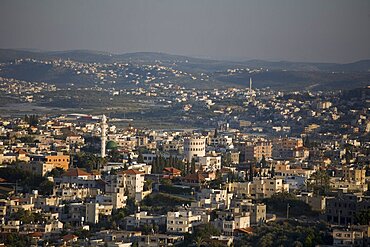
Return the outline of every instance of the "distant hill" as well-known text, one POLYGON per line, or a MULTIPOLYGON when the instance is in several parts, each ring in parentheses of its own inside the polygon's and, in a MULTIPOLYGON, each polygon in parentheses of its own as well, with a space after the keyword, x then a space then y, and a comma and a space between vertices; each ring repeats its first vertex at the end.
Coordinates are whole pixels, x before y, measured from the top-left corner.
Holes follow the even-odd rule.
MULTIPOLYGON (((290 90, 309 89, 346 89, 366 86, 370 84, 370 60, 364 60, 346 64, 326 63, 314 63, 281 61, 275 62, 259 60, 252 60, 240 62, 212 60, 152 52, 140 52, 121 54, 113 54, 106 52, 83 50, 44 52, 8 49, 0 49, 0 63, 6 64, 0 68, 0 76, 30 81, 38 81, 51 82, 61 85, 72 83, 84 86, 91 85, 97 81, 89 75, 77 75, 73 70, 65 68, 56 68, 46 64, 23 63, 19 64, 9 63, 17 59, 29 58, 38 60, 67 59, 80 62, 112 64, 116 62, 134 64, 125 72, 140 73, 145 74, 145 71, 138 70, 137 66, 159 64, 194 75, 199 79, 195 80, 190 77, 180 79, 174 76, 164 79, 172 82, 190 87, 209 88, 234 86, 238 85, 242 87, 247 85, 249 77, 253 77, 254 87, 267 87, 290 90), (237 69, 242 69, 240 73, 229 73, 227 69, 237 69), (198 78, 204 73, 208 76, 207 82, 198 78), (247 72, 262 68, 256 72, 247 72)), ((125 86, 126 80, 118 81, 117 87, 125 86)))
POLYGON ((242 62, 242 64, 253 67, 257 67, 270 69, 275 70, 301 71, 319 71, 342 72, 370 72, 370 60, 363 60, 351 63, 344 64, 328 63, 318 63, 296 62, 282 61, 276 62, 272 62, 260 60, 251 60, 242 62))
POLYGON ((195 65, 203 65, 202 67, 207 68, 206 63, 209 67, 216 66, 221 68, 228 66, 244 65, 253 68, 263 68, 277 70, 302 71, 323 71, 342 72, 355 71, 370 72, 370 59, 345 64, 329 63, 299 62, 282 61, 274 62, 262 60, 250 60, 242 62, 225 61, 196 58, 185 56, 154 52, 139 52, 120 54, 113 54, 108 52, 84 50, 58 51, 46 52, 29 51, 9 49, 0 49, 0 61, 3 62, 11 61, 15 59, 25 58, 46 59, 60 58, 83 62, 98 62, 103 63, 124 62, 147 63, 153 63, 159 61, 163 63, 187 63, 195 65))

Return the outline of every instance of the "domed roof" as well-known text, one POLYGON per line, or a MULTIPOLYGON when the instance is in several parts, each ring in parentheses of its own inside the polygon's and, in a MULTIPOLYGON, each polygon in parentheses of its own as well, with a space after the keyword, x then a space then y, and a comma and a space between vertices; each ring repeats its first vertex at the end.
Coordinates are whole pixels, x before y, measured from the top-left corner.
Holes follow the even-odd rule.
POLYGON ((111 140, 112 141, 108 141, 106 145, 106 148, 109 149, 117 149, 118 146, 116 142, 111 140))

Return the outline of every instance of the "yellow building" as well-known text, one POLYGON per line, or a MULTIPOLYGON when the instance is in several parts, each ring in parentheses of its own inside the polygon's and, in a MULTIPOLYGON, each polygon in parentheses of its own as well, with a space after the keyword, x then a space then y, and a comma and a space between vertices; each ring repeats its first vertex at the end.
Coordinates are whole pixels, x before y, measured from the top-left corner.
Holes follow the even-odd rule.
POLYGON ((251 145, 247 145, 245 151, 245 159, 248 160, 254 160, 254 159, 258 161, 262 159, 263 157, 267 158, 271 158, 272 156, 272 145, 270 142, 266 141, 260 141, 256 142, 251 145))
POLYGON ((59 153, 59 152, 55 155, 49 155, 47 154, 43 155, 39 155, 31 156, 31 161, 36 162, 42 162, 48 165, 48 167, 59 168, 61 168, 65 170, 68 170, 70 161, 70 156, 68 155, 64 155, 63 153, 59 153))
POLYGON ((349 181, 360 182, 358 183, 363 184, 365 183, 366 175, 366 170, 362 168, 348 167, 343 167, 343 176, 345 180, 349 181))

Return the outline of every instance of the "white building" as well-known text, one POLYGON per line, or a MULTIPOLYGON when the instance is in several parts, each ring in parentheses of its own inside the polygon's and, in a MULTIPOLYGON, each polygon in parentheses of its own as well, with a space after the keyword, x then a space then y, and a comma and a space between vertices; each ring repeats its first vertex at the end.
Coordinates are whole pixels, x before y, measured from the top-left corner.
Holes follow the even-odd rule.
POLYGON ((198 159, 198 164, 199 170, 209 170, 216 171, 221 169, 221 156, 211 154, 206 156, 200 157, 198 159))
POLYGON ((233 236, 236 229, 246 228, 250 227, 250 214, 249 212, 243 213, 239 213, 227 211, 222 211, 218 212, 218 218, 214 221, 212 223, 214 226, 220 230, 222 235, 227 236, 233 236))
POLYGON ((128 191, 128 196, 133 198, 137 201, 141 201, 143 198, 144 177, 144 172, 132 169, 127 170, 122 172, 124 184, 125 189, 128 191))
POLYGON ((284 183, 283 179, 275 178, 259 177, 255 177, 253 181, 251 182, 233 183, 229 184, 229 189, 239 195, 243 197, 250 197, 255 199, 268 198, 272 196, 272 195, 276 193, 285 192, 283 191, 289 192, 289 184, 284 183))
POLYGON ((206 141, 204 137, 192 137, 190 138, 185 138, 184 141, 184 156, 186 160, 190 162, 194 157, 204 157, 205 155, 206 141))
POLYGON ((194 227, 201 224, 202 222, 202 215, 197 214, 193 214, 192 211, 184 209, 179 210, 181 211, 172 212, 168 212, 167 215, 167 232, 170 233, 192 233, 194 227))
POLYGON ((228 193, 227 190, 206 189, 202 189, 201 191, 197 193, 196 197, 198 202, 203 202, 206 204, 210 203, 208 204, 210 205, 203 205, 203 207, 210 207, 211 209, 215 208, 220 209, 218 208, 228 209, 230 205, 232 197, 233 197, 233 193, 228 193))

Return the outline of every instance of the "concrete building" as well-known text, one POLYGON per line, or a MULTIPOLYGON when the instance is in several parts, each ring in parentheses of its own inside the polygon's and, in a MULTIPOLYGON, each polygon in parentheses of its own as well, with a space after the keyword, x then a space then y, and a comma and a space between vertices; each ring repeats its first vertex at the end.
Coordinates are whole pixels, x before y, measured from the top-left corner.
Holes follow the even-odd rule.
POLYGON ((250 161, 255 160, 260 161, 264 156, 266 159, 272 157, 272 145, 270 142, 266 141, 258 141, 253 143, 245 146, 245 159, 250 161))
POLYGON ((250 227, 250 213, 246 212, 241 213, 229 210, 227 211, 218 211, 217 214, 217 219, 211 222, 214 226, 220 230, 222 235, 227 236, 234 236, 234 231, 238 229, 241 229, 250 227))
POLYGON ((31 155, 30 157, 30 161, 33 162, 39 162, 47 164, 50 167, 57 168, 61 168, 65 170, 67 170, 69 169, 70 157, 69 155, 65 155, 61 152, 59 152, 55 155, 46 154, 44 155, 31 155))
POLYGON ((132 169, 127 170, 122 172, 125 190, 128 191, 128 196, 135 199, 135 200, 140 201, 143 199, 144 176, 144 172, 132 169))
POLYGON ((339 194, 337 197, 331 198, 326 199, 326 208, 325 212, 324 217, 328 223, 340 225, 356 224, 356 220, 355 215, 363 210, 367 210, 370 206, 370 197, 359 196, 352 194, 339 194))
POLYGON ((202 216, 199 214, 195 214, 190 210, 184 209, 179 210, 181 211, 172 212, 168 212, 167 215, 167 232, 170 233, 192 233, 195 226, 202 224, 202 216))
POLYGON ((189 163, 195 157, 204 157, 206 153, 205 154, 206 143, 206 139, 203 137, 189 137, 184 139, 184 157, 189 163))
POLYGON ((333 240, 333 245, 336 246, 340 246, 345 247, 349 246, 360 247, 365 246, 364 236, 364 232, 360 230, 358 230, 345 228, 343 229, 333 229, 333 234, 332 232, 333 240))
POLYGON ((127 216, 124 220, 126 228, 126 230, 133 230, 137 229, 146 225, 155 225, 159 227, 165 227, 166 223, 166 215, 148 215, 148 212, 145 212, 141 211, 143 212, 138 212, 134 214, 127 216))
POLYGON ((255 177, 252 182, 247 182, 229 183, 228 186, 229 190, 232 191, 241 197, 249 197, 254 199, 258 199, 267 198, 271 197, 273 194, 283 192, 289 192, 289 184, 284 183, 283 179, 276 178, 260 177, 255 177))
POLYGON ((220 156, 216 154, 208 154, 205 156, 197 158, 196 165, 199 169, 197 170, 203 170, 201 171, 210 170, 216 171, 221 169, 221 156, 220 156))
POLYGON ((92 202, 94 203, 86 203, 86 222, 94 224, 97 224, 99 221, 99 203, 98 203, 92 202))

